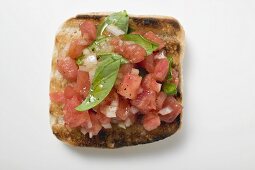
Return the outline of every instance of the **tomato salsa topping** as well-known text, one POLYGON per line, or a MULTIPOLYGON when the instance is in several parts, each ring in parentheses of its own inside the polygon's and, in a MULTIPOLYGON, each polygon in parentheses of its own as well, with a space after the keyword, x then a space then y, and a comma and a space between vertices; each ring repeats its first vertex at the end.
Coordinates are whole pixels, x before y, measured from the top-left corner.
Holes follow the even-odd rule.
POLYGON ((56 91, 50 93, 50 99, 57 104, 63 105, 64 121, 66 126, 73 128, 79 128, 83 134, 89 133, 90 138, 98 134, 102 128, 111 128, 113 124, 117 124, 120 128, 126 128, 135 123, 142 123, 145 130, 151 131, 160 126, 162 122, 169 123, 173 122, 182 111, 182 106, 177 97, 179 82, 179 74, 171 55, 166 55, 166 42, 158 35, 152 31, 136 30, 128 34, 129 26, 129 18, 126 11, 121 11, 110 15, 104 19, 102 23, 97 24, 92 21, 85 21, 80 24, 79 28, 81 32, 81 36, 71 42, 66 56, 59 56, 56 65, 58 71, 67 82, 64 91, 56 91), (143 117, 141 122, 136 119, 138 115, 143 117))

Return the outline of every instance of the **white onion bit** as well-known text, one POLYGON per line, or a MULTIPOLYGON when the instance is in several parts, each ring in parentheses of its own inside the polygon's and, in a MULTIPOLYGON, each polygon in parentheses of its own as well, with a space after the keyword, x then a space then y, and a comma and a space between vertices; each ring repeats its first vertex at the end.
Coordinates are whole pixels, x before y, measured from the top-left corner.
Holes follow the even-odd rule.
POLYGON ((106 30, 116 36, 122 35, 126 33, 117 27, 113 25, 108 25, 106 28, 106 30))
POLYGON ((127 118, 125 121, 125 126, 128 127, 132 125, 132 120, 131 122, 130 118, 127 118))
POLYGON ((93 133, 91 132, 89 132, 89 138, 92 138, 93 137, 93 133))
POLYGON ((165 50, 161 51, 154 56, 154 59, 162 59, 166 58, 165 51, 163 51, 165 50))
POLYGON ((108 124, 102 124, 102 125, 105 129, 109 129, 112 128, 111 123, 106 123, 108 124))
POLYGON ((136 107, 132 106, 130 108, 130 112, 134 114, 138 113, 139 111, 136 107))
POLYGON ((124 123, 122 122, 118 124, 119 127, 125 129, 126 129, 126 127, 124 123))
POLYGON ((172 108, 168 106, 169 107, 166 107, 160 110, 159 113, 159 114, 164 115, 171 113, 173 110, 172 108))
POLYGON ((112 101, 110 105, 105 107, 104 113, 106 116, 107 117, 111 118, 116 117, 116 113, 118 108, 118 101, 114 100, 115 101, 112 101))
POLYGON ((140 74, 139 73, 139 70, 137 69, 132 68, 131 73, 131 74, 136 75, 140 74))
POLYGON ((83 135, 86 135, 88 133, 86 129, 85 128, 81 128, 80 130, 83 135))

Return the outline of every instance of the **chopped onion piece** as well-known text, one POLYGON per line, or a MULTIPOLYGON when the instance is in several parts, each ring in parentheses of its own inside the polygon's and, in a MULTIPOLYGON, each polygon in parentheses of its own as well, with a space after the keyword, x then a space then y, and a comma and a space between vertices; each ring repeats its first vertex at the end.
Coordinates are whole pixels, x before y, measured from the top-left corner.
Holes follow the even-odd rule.
POLYGON ((131 122, 130 118, 127 118, 125 121, 125 126, 128 127, 132 125, 132 120, 131 122))
POLYGON ((138 113, 139 111, 136 107, 132 106, 130 108, 130 112, 134 114, 138 113))
POLYGON ((165 51, 164 49, 163 51, 161 51, 154 56, 154 59, 162 59, 166 58, 165 51))
POLYGON ((121 122, 117 125, 120 127, 124 129, 126 129, 126 127, 124 123, 122 122, 121 122))
POLYGON ((83 51, 83 55, 86 56, 93 54, 88 48, 85 48, 83 51))
POLYGON ((80 130, 83 135, 85 135, 89 132, 84 128, 81 128, 80 130))
POLYGON ((93 133, 91 132, 89 132, 89 138, 92 138, 93 137, 93 133))
POLYGON ((90 81, 91 82, 92 82, 97 66, 97 59, 96 55, 92 54, 90 55, 89 55, 83 59, 83 65, 79 66, 79 69, 83 71, 85 71, 89 73, 90 81))
POLYGON ((106 28, 106 30, 116 36, 122 35, 126 33, 117 27, 113 25, 108 25, 106 28))
POLYGON ((157 83, 157 92, 160 92, 162 85, 163 84, 157 83))
POLYGON ((105 107, 105 111, 104 112, 106 113, 103 113, 107 116, 105 117, 113 118, 111 117, 116 117, 116 113, 118 108, 118 101, 114 100, 115 101, 112 101, 110 105, 105 107))
POLYGON ((132 68, 131 73, 131 74, 136 75, 140 74, 139 73, 139 70, 137 69, 132 68))
POLYGON ((164 115, 171 113, 173 110, 172 108, 168 106, 169 107, 166 107, 160 110, 159 113, 159 114, 164 115))
POLYGON ((109 129, 112 128, 111 123, 106 123, 108 124, 102 124, 102 125, 105 129, 109 129))

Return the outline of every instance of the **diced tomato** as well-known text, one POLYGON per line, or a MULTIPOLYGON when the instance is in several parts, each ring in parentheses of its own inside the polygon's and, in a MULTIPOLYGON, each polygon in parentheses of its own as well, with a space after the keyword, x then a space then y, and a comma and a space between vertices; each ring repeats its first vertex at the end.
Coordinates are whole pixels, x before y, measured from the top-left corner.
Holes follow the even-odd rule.
POLYGON ((127 44, 123 47, 125 48, 124 50, 123 57, 127 58, 132 63, 137 63, 142 61, 146 55, 146 52, 144 48, 137 44, 127 44))
POLYGON ((157 96, 156 101, 156 106, 157 110, 160 110, 162 107, 166 98, 167 98, 167 96, 164 92, 160 92, 157 96))
POLYGON ((161 115, 160 118, 161 120, 166 122, 169 123, 173 122, 180 113, 181 113, 182 109, 182 105, 172 96, 168 96, 164 103, 163 107, 165 107, 169 106, 172 110, 172 112, 166 115, 161 115))
POLYGON ((83 38, 89 42, 90 43, 96 39, 96 28, 95 24, 91 21, 84 21, 80 26, 80 28, 83 38))
POLYGON ((105 115, 99 112, 96 113, 96 118, 98 119, 101 124, 107 124, 111 122, 111 118, 106 117, 105 115))
POLYGON ((92 128, 89 129, 89 131, 93 136, 98 134, 99 132, 102 128, 102 127, 99 121, 94 113, 91 112, 89 113, 92 124, 92 128))
POLYGON ((75 89, 79 94, 85 98, 86 98, 89 93, 90 87, 89 73, 88 72, 79 70, 78 73, 77 80, 77 84, 75 89))
POLYGON ((77 77, 78 67, 75 62, 75 60, 74 60, 69 57, 62 57, 57 60, 57 70, 62 74, 64 78, 70 81, 75 81, 77 77))
POLYGON ((156 64, 154 69, 153 76, 155 79, 155 80, 163 82, 166 77, 168 73, 169 69, 169 61, 166 59, 160 59, 156 61, 156 64))
POLYGON ((149 114, 145 114, 143 120, 143 127, 148 131, 149 131, 156 129, 159 125, 160 127, 160 119, 158 115, 159 114, 151 113, 147 113, 149 114))
POLYGON ((140 66, 146 69, 146 71, 150 72, 148 73, 153 73, 155 65, 154 62, 154 55, 156 54, 152 54, 148 56, 143 61, 139 63, 139 67, 140 66))
POLYGON ((118 93, 124 97, 130 99, 135 99, 138 93, 138 90, 140 86, 142 78, 138 75, 134 75, 134 74, 129 73, 125 75, 124 75, 122 79, 123 80, 118 81, 116 87, 117 85, 117 93, 118 93))
POLYGON ((51 92, 50 95, 50 100, 53 102, 55 102, 59 104, 63 104, 65 101, 65 97, 63 92, 51 92))
POLYGON ((156 81, 151 74, 147 74, 143 79, 142 83, 142 87, 146 88, 144 89, 149 89, 154 91, 158 93, 161 89, 161 84, 156 82, 156 81))
POLYGON ((179 76, 178 78, 179 73, 174 69, 172 69, 172 78, 171 82, 175 84, 177 87, 179 83, 179 76))
POLYGON ((67 125, 72 128, 78 127, 79 126, 87 122, 89 123, 90 122, 90 118, 88 112, 86 112, 88 111, 80 112, 74 109, 82 102, 75 96, 71 99, 68 99, 65 104, 64 109, 63 107, 64 113, 64 120, 67 125))
POLYGON ((134 65, 130 63, 125 64, 121 65, 120 69, 119 70, 119 74, 125 75, 126 74, 131 73, 132 69, 133 67, 134 69, 134 65))
POLYGON ((73 41, 72 41, 69 48, 68 55, 70 57, 73 59, 75 59, 79 57, 82 53, 84 49, 88 46, 88 42, 86 40, 82 39, 77 39, 73 41))
POLYGON ((127 119, 127 118, 129 114, 130 105, 127 99, 123 98, 124 97, 119 97, 119 104, 117 112, 117 118, 122 119, 120 120, 124 120, 127 119))
POLYGON ((68 85, 68 87, 67 85, 64 91, 64 95, 66 99, 70 99, 74 96, 78 94, 77 93, 72 85, 68 85))
POLYGON ((132 100, 131 99, 131 104, 136 107, 142 112, 145 113, 151 110, 156 110, 156 92, 151 90, 145 90, 144 88, 143 92, 138 95, 136 99, 132 100))
POLYGON ((126 58, 132 63, 137 63, 142 61, 147 54, 144 48, 141 46, 137 44, 131 44, 127 42, 123 41, 119 38, 113 38, 110 42, 112 46, 113 44, 114 49, 114 53, 115 52, 121 55, 126 58))
POLYGON ((160 46, 156 49, 158 50, 162 49, 166 44, 165 42, 154 33, 151 31, 148 32, 143 35, 146 39, 147 39, 158 44, 160 46))

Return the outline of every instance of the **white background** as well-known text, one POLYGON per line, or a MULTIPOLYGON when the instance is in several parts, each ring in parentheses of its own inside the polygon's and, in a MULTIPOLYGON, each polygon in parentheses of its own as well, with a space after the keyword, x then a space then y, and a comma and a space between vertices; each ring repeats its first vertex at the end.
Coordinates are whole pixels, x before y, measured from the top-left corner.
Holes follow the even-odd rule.
POLYGON ((121 169, 125 170, 146 169, 171 169, 208 170, 213 169, 246 170, 255 169, 255 48, 255 1, 219 0, 187 0, 165 1, 161 0, 151 1, 140 0, 118 1, 108 0, 104 1, 66 0, 28 0, 24 1, 12 0, 0 0, 0 143, 0 170, 29 170, 39 169, 84 170, 121 169), (173 16, 177 18, 183 26, 186 32, 186 51, 184 65, 185 105, 182 129, 173 136, 163 141, 143 146, 131 147, 115 150, 105 150, 86 148, 75 148, 64 145, 54 137, 50 129, 48 112, 49 100, 48 94, 50 69, 55 34, 59 26, 67 19, 80 13, 96 11, 118 11, 124 9, 133 14, 153 14, 173 16))

